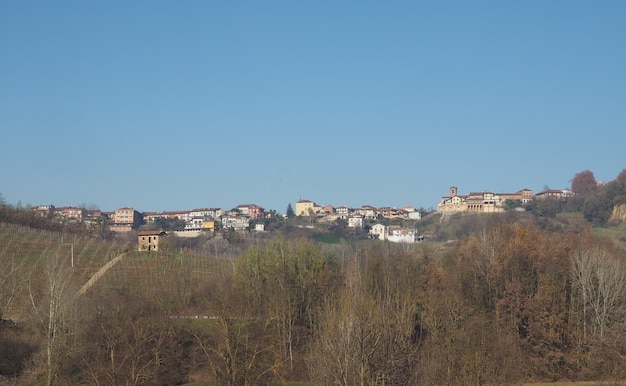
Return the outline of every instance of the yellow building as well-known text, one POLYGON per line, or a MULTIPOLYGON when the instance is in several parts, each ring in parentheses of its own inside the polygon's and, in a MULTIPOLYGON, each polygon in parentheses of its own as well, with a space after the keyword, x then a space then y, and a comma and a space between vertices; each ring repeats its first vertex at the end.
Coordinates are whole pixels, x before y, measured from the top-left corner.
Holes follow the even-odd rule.
POLYGON ((311 215, 315 213, 315 207, 317 206, 313 201, 307 200, 300 200, 296 202, 296 205, 295 212, 297 216, 307 216, 311 215))
POLYGON ((206 220, 202 222, 201 229, 205 231, 209 231, 213 232, 215 231, 216 221, 214 220, 206 220))

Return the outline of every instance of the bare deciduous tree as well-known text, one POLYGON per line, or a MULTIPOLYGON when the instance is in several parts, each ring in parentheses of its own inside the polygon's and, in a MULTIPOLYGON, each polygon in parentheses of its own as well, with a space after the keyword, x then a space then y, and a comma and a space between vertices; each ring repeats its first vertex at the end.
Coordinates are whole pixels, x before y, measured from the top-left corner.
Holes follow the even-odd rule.
POLYGON ((3 259, 2 264, 0 264, 0 320, 8 312, 12 310, 12 307, 20 289, 23 288, 24 280, 24 274, 23 270, 24 266, 24 260, 17 260, 14 256, 10 256, 3 259))
POLYGON ((72 286, 71 279, 72 273, 70 263, 70 258, 59 249, 49 255, 49 251, 44 251, 42 260, 45 264, 42 271, 35 271, 31 276, 28 288, 31 302, 45 339, 45 376, 47 385, 53 384, 57 375, 55 362, 59 344, 58 340, 64 335, 71 334, 73 327, 70 317, 73 312, 76 291, 72 286), (36 287, 39 291, 34 290, 36 287))
POLYGON ((327 305, 323 310, 311 351, 309 365, 313 380, 322 384, 349 385, 408 384, 411 378, 411 360, 416 348, 413 339, 414 317, 414 306, 412 300, 400 293, 391 291, 381 295, 378 299, 369 294, 357 269, 354 265, 347 275, 346 284, 336 299, 329 298, 327 305))
POLYGON ((588 329, 593 337, 603 338, 606 328, 616 323, 623 321, 626 314, 626 268, 622 259, 614 255, 604 248, 600 247, 595 247, 590 249, 580 249, 573 255, 571 268, 574 295, 578 300, 583 326, 583 335, 586 336, 588 329))
POLYGON ((209 370, 211 379, 229 385, 258 384, 280 379, 282 366, 285 362, 280 343, 280 338, 276 333, 276 321, 265 312, 261 304, 256 303, 242 292, 231 286, 228 280, 224 280, 217 286, 212 298, 207 300, 207 309, 211 310, 211 318, 190 321, 187 329, 195 344, 197 358, 204 358, 199 364, 209 370))
POLYGON ((82 336, 83 350, 80 356, 81 382, 98 385, 115 385, 119 384, 136 385, 174 384, 182 381, 182 374, 187 367, 181 357, 183 355, 175 326, 171 322, 162 308, 144 295, 123 296, 118 293, 104 293, 85 300, 85 306, 89 308, 86 312, 90 314, 86 322, 87 328, 82 336))

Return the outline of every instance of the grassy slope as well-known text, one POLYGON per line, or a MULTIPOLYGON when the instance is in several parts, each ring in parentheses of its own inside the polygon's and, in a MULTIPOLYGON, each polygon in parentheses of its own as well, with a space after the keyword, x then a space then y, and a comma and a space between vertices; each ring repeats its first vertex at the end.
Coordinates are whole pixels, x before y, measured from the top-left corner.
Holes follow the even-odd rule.
POLYGON ((28 292, 29 285, 35 282, 45 282, 45 266, 57 256, 70 273, 72 287, 78 288, 92 276, 101 266, 128 247, 127 245, 81 238, 49 232, 44 232, 21 227, 0 226, 0 280, 3 285, 2 302, 0 306, 4 312, 3 317, 9 319, 19 319, 29 313, 31 307, 28 292))
POLYGON ((222 259, 195 255, 185 255, 176 253, 152 252, 135 252, 130 253, 116 265, 110 269, 96 286, 95 290, 103 287, 127 291, 141 291, 148 294, 154 294, 164 289, 173 296, 182 300, 188 298, 192 289, 217 276, 221 276, 224 270, 232 269, 232 262, 226 259, 222 259))

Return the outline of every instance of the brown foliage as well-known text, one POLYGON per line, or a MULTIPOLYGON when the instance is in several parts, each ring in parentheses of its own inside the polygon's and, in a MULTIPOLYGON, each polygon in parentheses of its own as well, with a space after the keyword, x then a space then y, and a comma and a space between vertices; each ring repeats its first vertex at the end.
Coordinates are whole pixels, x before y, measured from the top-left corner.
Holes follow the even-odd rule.
POLYGON ((521 378, 519 372, 521 360, 519 346, 515 344, 515 337, 510 331, 499 326, 484 306, 483 300, 489 297, 479 292, 489 291, 488 286, 475 285, 484 280, 483 267, 476 266, 476 260, 457 255, 453 252, 446 259, 441 268, 432 263, 426 268, 421 280, 419 302, 419 324, 423 337, 423 345, 420 350, 416 370, 416 378, 420 384, 497 384, 508 383, 521 378))
POLYGON ((624 185, 626 185, 626 169, 623 169, 616 178, 617 181, 624 185))
MULTIPOLYGON (((200 280, 185 258, 132 256, 118 268, 115 278, 107 277, 83 297, 73 298, 79 274, 60 259, 56 267, 43 261, 31 275, 30 286, 24 286, 31 318, 18 327, 0 326, 0 376, 17 378, 27 372, 24 383, 45 383, 47 370, 52 369, 49 379, 58 384, 174 384, 192 381, 212 381, 235 385, 299 380, 329 384, 505 384, 528 381, 595 378, 614 379, 624 376, 626 350, 626 286, 626 251, 617 244, 600 240, 589 233, 550 233, 526 221, 492 216, 466 220, 466 236, 442 249, 374 242, 335 247, 336 260, 312 242, 297 240, 258 244, 233 261, 221 259, 217 265, 204 260, 202 267, 211 267, 210 280, 200 280), (203 315, 209 318, 171 319, 172 315, 203 315), (46 364, 46 342, 51 341, 52 360, 46 364), (74 272, 67 283, 65 272, 74 272)), ((2 283, 6 283, 0 299, 5 305, 28 278, 14 276, 25 272, 16 260, 0 270, 2 283)))
POLYGON ((597 187, 597 182, 594 176, 593 172, 588 170, 579 173, 574 176, 571 187, 573 192, 578 193, 583 193, 593 189, 597 187))

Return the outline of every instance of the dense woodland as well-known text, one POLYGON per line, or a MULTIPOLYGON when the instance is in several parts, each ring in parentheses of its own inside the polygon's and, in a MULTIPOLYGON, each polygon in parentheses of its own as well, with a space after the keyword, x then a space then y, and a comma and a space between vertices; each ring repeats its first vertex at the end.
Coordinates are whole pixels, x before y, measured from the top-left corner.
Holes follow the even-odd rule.
POLYGON ((524 212, 510 210, 502 214, 453 216, 442 223, 435 212, 415 225, 430 238, 416 245, 401 245, 349 236, 345 229, 327 228, 323 234, 339 234, 337 238, 320 237, 318 229, 307 234, 282 224, 282 231, 263 237, 217 237, 196 241, 194 245, 156 253, 134 252, 135 245, 126 241, 101 239, 41 224, 25 210, 1 203, 0 220, 0 382, 10 384, 166 385, 213 381, 229 385, 258 384, 281 381, 298 381, 324 385, 444 385, 513 384, 525 382, 564 380, 626 380, 626 172, 600 187, 589 170, 575 175, 571 187, 577 195, 565 201, 532 202, 524 212), (123 258, 90 287, 84 285, 105 264, 123 253, 123 258))

